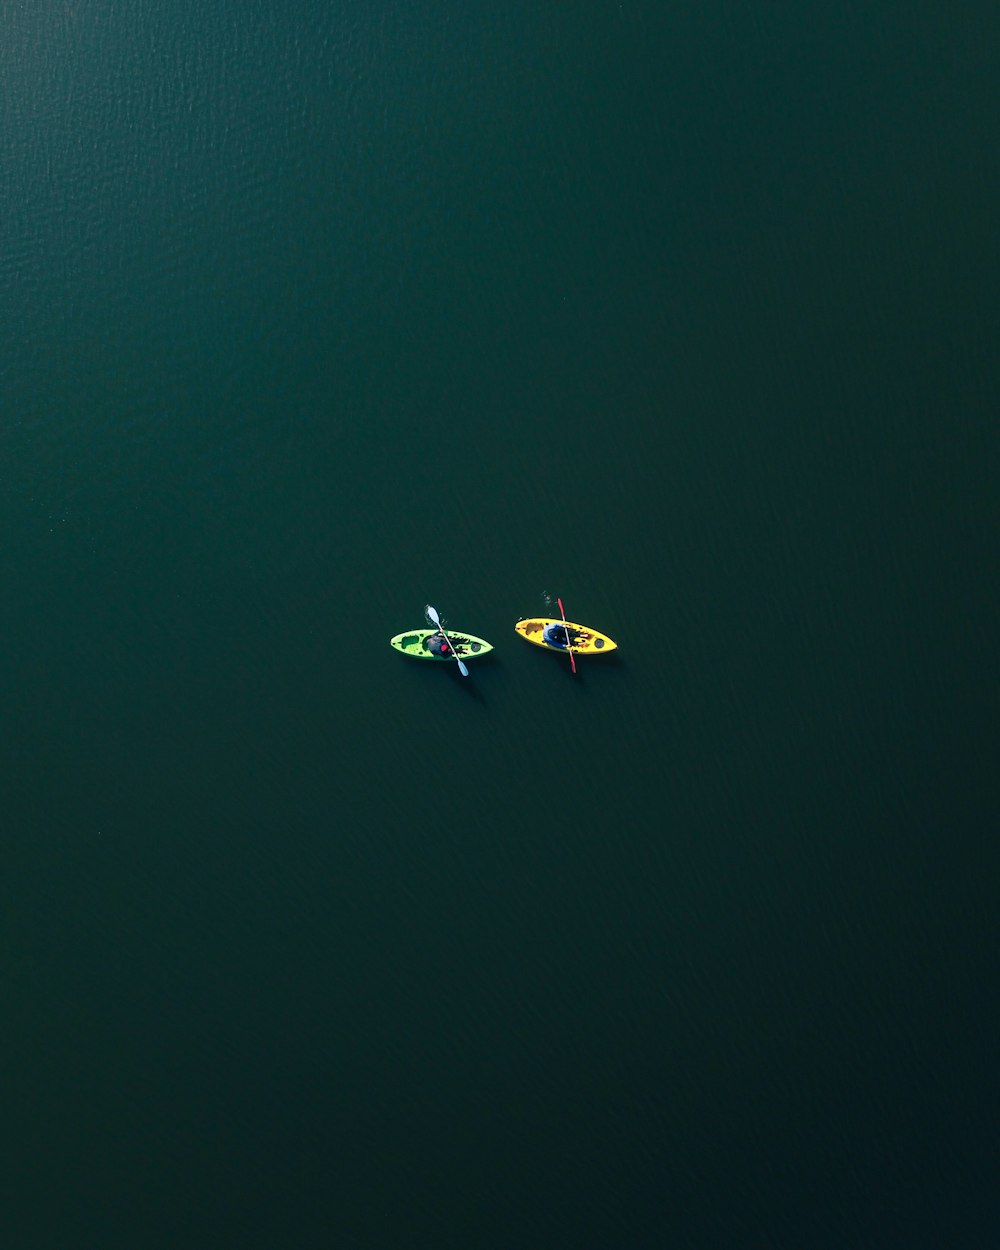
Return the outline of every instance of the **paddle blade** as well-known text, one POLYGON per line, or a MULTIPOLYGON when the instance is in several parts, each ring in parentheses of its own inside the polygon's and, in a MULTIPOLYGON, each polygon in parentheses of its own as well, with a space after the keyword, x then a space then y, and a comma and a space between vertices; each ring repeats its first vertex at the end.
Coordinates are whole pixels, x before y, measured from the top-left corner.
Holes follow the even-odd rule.
POLYGON ((452 654, 458 665, 460 673, 463 677, 467 677, 469 673, 466 666, 454 650, 454 646, 442 626, 439 615, 434 607, 429 604, 425 606, 425 612, 427 619, 439 629, 451 648, 452 654))

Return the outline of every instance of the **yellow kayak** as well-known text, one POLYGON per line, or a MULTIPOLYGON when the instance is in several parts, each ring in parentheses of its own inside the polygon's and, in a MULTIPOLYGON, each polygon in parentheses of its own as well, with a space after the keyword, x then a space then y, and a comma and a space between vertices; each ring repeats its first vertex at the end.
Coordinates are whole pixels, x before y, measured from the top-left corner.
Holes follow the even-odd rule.
POLYGON ((515 630, 530 643, 551 651, 566 653, 570 650, 577 655, 590 655, 605 654, 617 649, 617 644, 608 636, 589 627, 570 621, 564 623, 561 619, 549 618, 527 618, 516 622, 515 630), (568 646, 565 630, 569 631, 568 646))

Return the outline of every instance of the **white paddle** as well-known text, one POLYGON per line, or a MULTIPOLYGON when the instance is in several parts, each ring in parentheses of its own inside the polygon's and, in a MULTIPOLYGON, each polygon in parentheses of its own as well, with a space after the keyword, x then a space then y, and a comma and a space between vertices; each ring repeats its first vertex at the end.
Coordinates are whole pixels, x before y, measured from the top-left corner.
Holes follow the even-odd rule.
POLYGON ((460 673, 464 677, 468 676, 468 670, 466 666, 458 656, 454 646, 444 629, 441 623, 440 618, 435 608, 427 604, 425 609, 427 616, 440 632, 447 642, 458 665, 460 673))

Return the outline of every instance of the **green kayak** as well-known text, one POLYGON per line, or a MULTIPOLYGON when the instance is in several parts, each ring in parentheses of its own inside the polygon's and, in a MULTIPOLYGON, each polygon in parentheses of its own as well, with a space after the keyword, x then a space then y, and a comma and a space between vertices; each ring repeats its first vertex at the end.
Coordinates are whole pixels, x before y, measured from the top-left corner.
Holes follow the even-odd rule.
MULTIPOLYGON (((401 653, 415 658, 444 661, 453 661, 456 657, 440 632, 432 629, 417 629, 398 634, 390 640, 390 645, 401 653)), ((449 629, 446 635, 463 661, 484 655, 492 651, 494 646, 481 638, 449 629)))

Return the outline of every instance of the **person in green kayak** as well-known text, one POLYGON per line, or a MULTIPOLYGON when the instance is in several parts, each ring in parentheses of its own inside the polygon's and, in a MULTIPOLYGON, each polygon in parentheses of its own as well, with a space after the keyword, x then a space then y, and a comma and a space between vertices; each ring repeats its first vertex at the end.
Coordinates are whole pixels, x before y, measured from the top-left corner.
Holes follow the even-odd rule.
POLYGON ((549 645, 557 648, 564 649, 569 645, 575 645, 575 640, 565 625, 553 622, 546 626, 543 632, 543 639, 549 645))
POLYGON ((453 655, 453 651, 444 635, 440 633, 435 633, 427 638, 425 644, 430 652, 434 655, 443 658, 449 658, 453 655))

